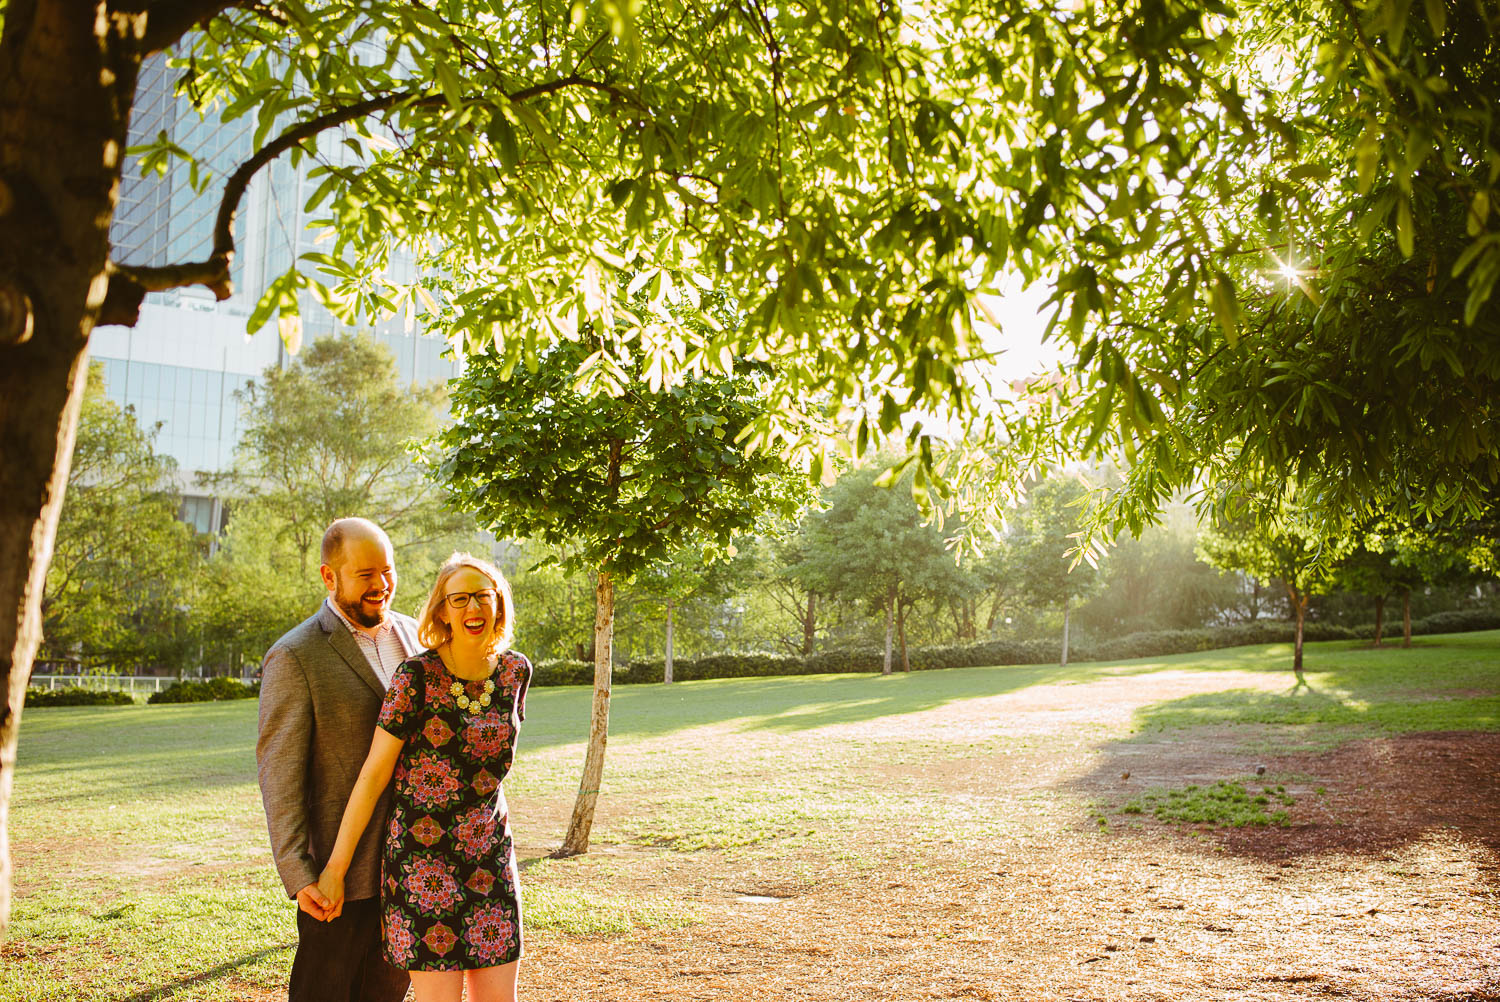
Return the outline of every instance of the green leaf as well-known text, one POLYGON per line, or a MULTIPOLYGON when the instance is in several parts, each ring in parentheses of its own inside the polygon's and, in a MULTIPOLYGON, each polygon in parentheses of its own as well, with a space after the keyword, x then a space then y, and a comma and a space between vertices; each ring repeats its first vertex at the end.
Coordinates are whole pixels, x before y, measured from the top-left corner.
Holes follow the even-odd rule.
POLYGON ((457 73, 450 64, 440 59, 433 66, 435 76, 439 86, 446 100, 456 110, 462 108, 464 103, 463 83, 457 73))
POLYGON ((1401 197, 1396 204, 1396 226, 1398 245, 1403 257, 1410 258, 1414 253, 1414 223, 1409 198, 1401 197))
POLYGON ((1230 345, 1235 346, 1238 341, 1238 331, 1240 319, 1240 307, 1234 283, 1228 275, 1221 271, 1216 273, 1215 280, 1212 290, 1212 303, 1216 318, 1230 345))
POLYGON ((1447 13, 1445 0, 1424 0, 1426 16, 1434 36, 1439 37, 1445 34, 1447 25, 1447 13))

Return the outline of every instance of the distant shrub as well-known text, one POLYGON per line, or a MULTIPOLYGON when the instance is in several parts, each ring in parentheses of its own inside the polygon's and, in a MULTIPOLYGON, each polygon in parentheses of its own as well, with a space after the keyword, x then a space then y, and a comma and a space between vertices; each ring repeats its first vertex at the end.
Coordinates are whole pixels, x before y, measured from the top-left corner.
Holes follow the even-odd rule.
MULTIPOLYGON (((1440 612, 1412 621, 1412 634, 1418 635, 1500 629, 1500 611, 1485 609, 1472 609, 1440 612)), ((1386 631, 1388 637, 1392 631, 1399 636, 1402 630, 1399 614, 1394 623, 1387 621, 1386 631)))
POLYGON ((219 701, 252 698, 259 694, 259 685, 249 685, 237 679, 225 677, 218 677, 204 682, 189 680, 175 682, 164 689, 151 695, 147 702, 156 704, 219 701))
MULTIPOLYGON (((594 667, 593 663, 572 659, 547 659, 533 663, 532 686, 550 686, 592 684, 594 667)), ((617 665, 615 676, 619 676, 619 669, 617 665)))
POLYGON ((57 689, 28 689, 24 703, 28 709, 46 707, 112 705, 133 705, 135 701, 130 694, 116 690, 103 690, 75 687, 57 689))

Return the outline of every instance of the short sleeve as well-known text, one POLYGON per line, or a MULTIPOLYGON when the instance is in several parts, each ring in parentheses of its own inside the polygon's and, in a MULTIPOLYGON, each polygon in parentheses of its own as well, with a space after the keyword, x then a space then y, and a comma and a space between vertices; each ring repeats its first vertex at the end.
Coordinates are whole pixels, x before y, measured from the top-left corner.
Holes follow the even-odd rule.
POLYGON ((418 706, 417 689, 422 684, 425 665, 420 657, 406 660, 393 672, 377 722, 378 726, 399 739, 406 740, 414 734, 418 726, 418 706))
POLYGON ((532 666, 525 656, 515 652, 507 652, 506 657, 509 669, 507 681, 514 689, 514 703, 517 721, 525 721, 525 700, 532 676, 532 666))

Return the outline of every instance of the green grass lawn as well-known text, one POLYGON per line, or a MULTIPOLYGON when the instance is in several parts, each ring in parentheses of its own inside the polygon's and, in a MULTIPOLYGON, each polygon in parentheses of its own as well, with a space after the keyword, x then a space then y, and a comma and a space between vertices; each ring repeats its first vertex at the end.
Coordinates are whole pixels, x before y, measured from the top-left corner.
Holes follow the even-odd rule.
MULTIPOLYGON (((1127 739, 1132 731, 1170 732, 1199 725, 1272 725, 1294 729, 1316 744, 1400 730, 1500 730, 1500 632, 1421 638, 1411 650, 1338 643, 1308 645, 1308 687, 1293 688, 1287 644, 1128 662, 948 670, 903 675, 766 678, 617 688, 597 844, 629 844, 638 852, 764 853, 813 861, 837 855, 849 832, 869 830, 895 815, 911 819, 911 840, 995 837, 1016 821, 963 798, 937 797, 923 766, 1048 742, 1064 747, 1127 739), (1003 719, 981 727, 993 699, 1039 687, 1113 682, 1158 672, 1204 673, 1193 696, 1142 706, 1126 724, 1021 736, 1005 732, 1003 719)), ((13 926, 0 969, 0 1000, 229 1000, 283 984, 294 938, 292 911, 269 863, 254 764, 256 704, 232 703, 35 709, 24 715, 11 823, 17 866, 13 926)), ((529 926, 561 935, 617 935, 635 927, 692 923, 697 905, 663 891, 650 896, 578 887, 579 866, 539 861, 523 877, 529 926)), ((589 690, 571 687, 532 692, 518 762, 506 788, 519 818, 537 804, 566 805, 575 790, 589 714, 589 690)), ((518 831, 522 844, 544 842, 539 832, 518 831)))

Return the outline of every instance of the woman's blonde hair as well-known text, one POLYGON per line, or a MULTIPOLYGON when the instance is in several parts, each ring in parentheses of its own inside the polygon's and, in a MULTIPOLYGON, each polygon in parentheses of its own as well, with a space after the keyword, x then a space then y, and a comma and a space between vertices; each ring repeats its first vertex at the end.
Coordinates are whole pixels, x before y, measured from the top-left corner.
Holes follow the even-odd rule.
POLYGON ((448 581, 461 569, 471 568, 488 577, 494 584, 497 592, 496 619, 497 626, 490 653, 503 652, 509 648, 514 635, 514 608, 511 587, 502 573, 490 562, 465 552, 455 552, 442 566, 426 602, 418 618, 418 640, 429 648, 436 648, 452 639, 452 627, 438 618, 437 613, 445 605, 448 581))

